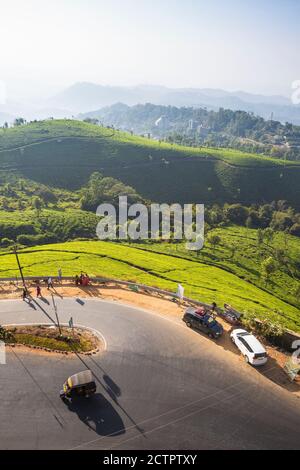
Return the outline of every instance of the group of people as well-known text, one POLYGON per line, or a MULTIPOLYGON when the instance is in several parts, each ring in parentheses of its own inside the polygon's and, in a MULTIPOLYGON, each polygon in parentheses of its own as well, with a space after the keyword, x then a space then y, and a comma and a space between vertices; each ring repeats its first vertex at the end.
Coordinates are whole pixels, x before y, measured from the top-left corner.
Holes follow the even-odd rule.
MULTIPOLYGON (((87 273, 85 273, 81 272, 81 274, 75 276, 75 285, 78 286, 88 286, 91 282, 90 278, 87 273)), ((42 295, 41 281, 37 280, 35 281, 36 287, 36 297, 41 299, 42 295)), ((53 289, 54 287, 53 281, 52 277, 48 277, 48 278, 43 280, 47 287, 47 290, 53 289)), ((30 297, 29 292, 25 286, 24 286, 22 294, 22 297, 24 301, 28 298, 30 297)), ((62 272, 61 267, 58 271, 58 274, 57 279, 60 284, 62 281, 62 272)))
POLYGON ((79 277, 77 274, 75 277, 75 285, 77 286, 81 285, 84 286, 88 286, 90 283, 90 278, 86 272, 85 275, 82 271, 79 277))
MULTIPOLYGON (((36 280, 38 281, 35 281, 36 285, 36 296, 37 298, 41 298, 42 296, 42 292, 40 280, 36 280)), ((54 288, 53 279, 50 277, 44 280, 44 281, 47 287, 47 290, 53 289, 54 288)), ((23 289, 22 296, 24 302, 28 297, 29 295, 27 288, 24 287, 23 289)))
POLYGON ((215 315, 217 312, 217 307, 218 309, 216 302, 212 302, 212 304, 210 308, 209 308, 202 306, 198 308, 195 312, 196 314, 200 316, 204 316, 209 313, 210 314, 215 315))
MULTIPOLYGON (((47 290, 53 289, 54 287, 53 281, 52 277, 50 277, 45 280, 44 281, 47 286, 47 290)), ((37 282, 36 280, 36 296, 38 297, 42 297, 42 294, 41 287, 39 279, 37 282)))

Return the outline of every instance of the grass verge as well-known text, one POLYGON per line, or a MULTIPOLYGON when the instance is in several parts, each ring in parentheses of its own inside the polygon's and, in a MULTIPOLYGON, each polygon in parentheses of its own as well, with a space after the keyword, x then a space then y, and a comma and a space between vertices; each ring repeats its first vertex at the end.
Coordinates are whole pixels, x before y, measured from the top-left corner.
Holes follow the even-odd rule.
POLYGON ((56 327, 49 326, 19 326, 21 327, 6 328, 11 333, 5 342, 8 344, 20 344, 26 346, 31 346, 48 349, 48 350, 66 352, 76 352, 87 353, 97 348, 99 341, 92 333, 82 330, 74 329, 74 335, 70 328, 61 328, 61 335, 56 327))

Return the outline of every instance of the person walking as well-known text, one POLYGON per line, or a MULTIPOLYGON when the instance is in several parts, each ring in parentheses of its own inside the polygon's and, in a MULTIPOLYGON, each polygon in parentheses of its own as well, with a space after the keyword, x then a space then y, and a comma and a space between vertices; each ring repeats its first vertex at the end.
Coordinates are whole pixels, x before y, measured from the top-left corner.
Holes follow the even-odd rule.
POLYGON ((60 284, 62 281, 62 270, 63 269, 59 268, 58 273, 58 278, 60 284))
POLYGON ((53 290, 53 284, 52 279, 50 276, 47 281, 47 289, 49 290, 51 287, 53 290))
POLYGON ((41 288, 39 284, 37 284, 36 290, 37 298, 42 297, 41 292, 41 288))

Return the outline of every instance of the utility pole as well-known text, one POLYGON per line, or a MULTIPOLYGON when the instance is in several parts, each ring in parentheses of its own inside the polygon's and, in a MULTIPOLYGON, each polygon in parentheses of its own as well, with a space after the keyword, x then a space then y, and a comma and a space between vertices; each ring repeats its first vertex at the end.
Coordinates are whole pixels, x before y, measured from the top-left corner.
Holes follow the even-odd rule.
POLYGON ((14 253, 16 257, 17 262, 19 270, 23 284, 23 286, 27 294, 27 288, 25 282, 25 280, 23 274, 22 268, 20 264, 19 258, 17 250, 17 246, 15 245, 13 249, 14 253))

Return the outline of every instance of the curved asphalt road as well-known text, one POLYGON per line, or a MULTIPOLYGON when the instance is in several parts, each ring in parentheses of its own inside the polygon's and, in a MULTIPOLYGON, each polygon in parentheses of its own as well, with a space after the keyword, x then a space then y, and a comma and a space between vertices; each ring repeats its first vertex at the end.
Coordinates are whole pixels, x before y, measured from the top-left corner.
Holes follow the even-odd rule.
MULTIPOLYGON (((300 400, 291 396, 250 367, 232 360, 232 356, 208 338, 190 330, 181 322, 113 302, 73 299, 58 299, 57 306, 61 322, 67 322, 72 314, 75 323, 95 328, 104 335, 108 349, 100 355, 91 357, 82 356, 71 359, 65 356, 36 355, 22 352, 16 348, 7 350, 7 365, 0 365, 0 449, 243 449, 300 449, 300 400), (98 382, 98 393, 94 398, 69 407, 60 400, 59 391, 64 380, 70 375, 86 368, 91 368, 98 382)), ((0 301, 0 324, 51 322, 55 317, 50 299, 28 305, 19 301, 0 301)))

